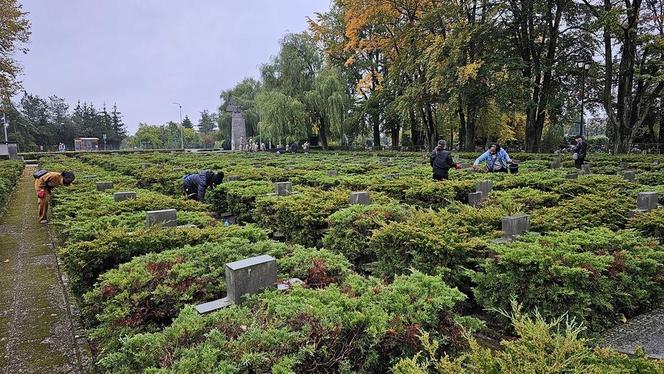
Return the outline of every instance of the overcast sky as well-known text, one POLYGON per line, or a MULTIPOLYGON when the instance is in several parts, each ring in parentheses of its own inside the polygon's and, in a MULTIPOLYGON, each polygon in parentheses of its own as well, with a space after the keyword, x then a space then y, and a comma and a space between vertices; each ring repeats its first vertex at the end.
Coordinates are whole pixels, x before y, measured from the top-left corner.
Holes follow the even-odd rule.
POLYGON ((307 17, 328 9, 329 0, 86 0, 21 0, 32 24, 32 34, 28 54, 19 57, 24 68, 23 83, 26 91, 46 97, 54 94, 66 99, 73 108, 77 100, 92 102, 98 107, 117 104, 132 134, 141 122, 159 124, 178 119, 178 108, 173 102, 182 103, 183 113, 196 122, 202 109, 217 111, 220 90, 229 89, 245 77, 258 77, 258 67, 278 52, 278 42, 286 32, 299 32, 307 28, 307 17))

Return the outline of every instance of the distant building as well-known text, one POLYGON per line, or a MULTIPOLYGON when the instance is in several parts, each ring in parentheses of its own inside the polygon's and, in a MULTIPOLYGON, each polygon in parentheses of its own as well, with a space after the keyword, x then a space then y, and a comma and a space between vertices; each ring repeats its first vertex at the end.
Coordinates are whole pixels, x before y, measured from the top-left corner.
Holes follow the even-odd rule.
POLYGON ((74 141, 74 147, 75 151, 95 151, 99 150, 99 138, 76 138, 74 141))

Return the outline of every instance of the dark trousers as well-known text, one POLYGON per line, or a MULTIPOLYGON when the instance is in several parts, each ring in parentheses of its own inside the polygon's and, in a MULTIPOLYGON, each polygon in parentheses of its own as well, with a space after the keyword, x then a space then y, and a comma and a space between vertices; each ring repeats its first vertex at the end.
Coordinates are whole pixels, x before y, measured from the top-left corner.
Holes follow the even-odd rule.
POLYGON ((578 157, 576 161, 575 159, 575 166, 577 169, 581 169, 581 167, 585 162, 585 158, 578 157))
POLYGON ((449 179, 449 169, 443 169, 441 170, 434 170, 433 173, 433 179, 438 181, 442 180, 446 180, 449 179))
POLYGON ((489 170, 489 172, 494 173, 507 173, 508 171, 508 169, 506 168, 502 168, 498 170, 489 170))
POLYGON ((183 192, 187 199, 196 200, 198 199, 198 193, 197 188, 192 187, 185 184, 183 184, 182 188, 183 192))

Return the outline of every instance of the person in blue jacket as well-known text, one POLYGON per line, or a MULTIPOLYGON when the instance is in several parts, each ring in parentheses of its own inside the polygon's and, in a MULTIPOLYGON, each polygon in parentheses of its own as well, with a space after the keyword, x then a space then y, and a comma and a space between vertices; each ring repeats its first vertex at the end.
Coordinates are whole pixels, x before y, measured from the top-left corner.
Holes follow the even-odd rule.
POLYGON ((206 190, 210 187, 214 188, 217 185, 222 183, 225 174, 222 172, 215 173, 209 170, 205 170, 195 174, 190 174, 183 177, 183 190, 187 198, 190 199, 200 201, 204 201, 206 190))
POLYGON ((488 150, 481 155, 474 161, 473 168, 475 171, 480 169, 479 163, 486 162, 486 170, 489 172, 508 172, 508 165, 512 163, 512 160, 506 151, 497 143, 493 143, 488 150))

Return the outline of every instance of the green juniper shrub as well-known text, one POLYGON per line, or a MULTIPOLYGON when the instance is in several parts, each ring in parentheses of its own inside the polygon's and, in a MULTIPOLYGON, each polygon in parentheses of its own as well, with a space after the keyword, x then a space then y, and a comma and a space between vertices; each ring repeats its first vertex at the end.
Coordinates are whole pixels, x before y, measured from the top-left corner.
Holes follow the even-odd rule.
POLYGON ((100 274, 121 264, 130 261, 133 257, 142 255, 152 252, 160 252, 175 248, 209 242, 218 242, 233 237, 240 237, 245 238, 253 242, 267 239, 267 232, 254 226, 234 226, 229 227, 219 226, 200 229, 196 228, 160 228, 140 229, 133 232, 127 232, 123 229, 110 230, 107 234, 92 241, 72 243, 59 249, 59 255, 70 278, 70 285, 75 295, 80 296, 91 288, 100 274))
MULTIPOLYGON (((112 215, 103 215, 96 218, 74 220, 70 223, 57 222, 62 226, 61 232, 68 243, 93 240, 108 233, 112 229, 122 229, 128 231, 134 231, 145 227, 146 221, 146 216, 145 212, 129 212, 112 215)), ((194 225, 198 227, 207 227, 216 225, 217 223, 208 213, 202 212, 182 211, 177 213, 177 221, 178 225, 194 225)))
POLYGON ((263 181, 236 181, 228 182, 218 186, 208 194, 208 199, 214 212, 219 213, 230 213, 236 216, 237 222, 254 222, 252 217, 255 204, 256 198, 274 192, 274 188, 272 183, 263 181))
POLYGON ((591 175, 587 176, 581 176, 577 179, 569 180, 565 180, 554 188, 553 191, 564 197, 574 197, 586 194, 594 194, 613 193, 626 194, 638 188, 638 184, 623 180, 621 177, 613 175, 591 175))
POLYGON ((0 214, 3 211, 8 200, 10 194, 24 167, 23 163, 19 161, 0 160, 0 214))
POLYGON ((384 277, 407 273, 411 268, 430 274, 444 273, 448 275, 447 282, 457 287, 463 278, 461 269, 474 267, 478 257, 483 257, 483 240, 479 238, 472 239, 463 232, 457 231, 451 213, 428 211, 418 211, 411 215, 405 220, 401 222, 389 222, 374 230, 369 244, 375 250, 378 261, 374 271, 384 277))
POLYGON ((563 231, 576 229, 602 226, 617 230, 625 227, 629 211, 635 207, 635 199, 616 192, 607 192, 602 194, 587 194, 578 196, 560 203, 558 206, 536 210, 532 212, 532 230, 541 232, 548 231, 563 231))
POLYGON ((453 203, 454 201, 467 202, 468 198, 468 194, 475 191, 475 182, 471 180, 463 181, 433 181, 421 182, 414 185, 405 191, 405 198, 406 202, 415 205, 426 208, 437 209, 443 208, 453 203))
POLYGON ((308 289, 297 286, 283 293, 272 291, 253 296, 240 306, 234 306, 206 315, 200 315, 191 308, 185 308, 169 327, 160 332, 137 335, 124 340, 121 348, 102 359, 99 363, 103 370, 123 373, 148 371, 160 369, 164 372, 271 372, 288 373, 315 372, 319 373, 346 372, 385 372, 400 358, 408 356, 422 348, 418 338, 421 330, 430 331, 432 335, 444 342, 444 349, 450 353, 460 348, 462 326, 479 328, 479 321, 466 317, 460 317, 454 312, 455 304, 465 299, 462 293, 445 285, 440 278, 414 273, 408 276, 397 277, 392 284, 383 284, 371 279, 355 276, 341 287, 334 285, 321 289, 308 289))
POLYGON ((584 328, 577 322, 562 317, 546 320, 537 312, 530 316, 518 310, 509 316, 517 339, 500 341, 501 349, 494 350, 484 347, 473 337, 467 334, 469 349, 454 357, 440 353, 440 342, 436 339, 432 339, 428 333, 422 334, 421 339, 424 349, 411 358, 403 359, 391 369, 394 374, 474 374, 497 373, 525 374, 532 373, 552 374, 565 373, 610 374, 653 374, 664 373, 664 360, 649 360, 642 351, 631 357, 608 349, 594 348, 581 336, 584 328))
POLYGON ((376 254, 374 248, 369 241, 374 231, 386 223, 394 221, 400 222, 406 219, 413 210, 398 204, 373 204, 369 205, 354 205, 336 212, 328 217, 329 228, 326 232, 323 241, 323 246, 335 252, 343 254, 357 269, 361 269, 363 265, 376 261, 376 254))
POLYGON ((523 205, 526 211, 547 207, 552 207, 558 204, 560 197, 557 193, 543 191, 528 187, 506 190, 493 192, 490 196, 491 202, 488 204, 496 204, 499 206, 503 206, 508 202, 514 202, 518 204, 523 205))
MULTIPOLYGON (((96 328, 90 334, 99 350, 98 354, 102 356, 117 349, 120 340, 140 332, 157 331, 167 325, 185 305, 205 302, 223 297, 226 291, 225 278, 225 264, 231 262, 258 255, 267 254, 279 259, 284 258, 292 251, 303 252, 304 248, 291 246, 271 241, 263 241, 252 243, 242 238, 229 238, 223 242, 202 244, 134 257, 132 260, 102 274, 94 288, 84 295, 83 312, 87 322, 96 328)), ((312 251, 310 258, 315 258, 316 251, 312 251)), ((306 272, 306 266, 303 262, 300 267, 306 272)))
POLYGON ((323 191, 315 189, 305 189, 301 192, 292 194, 288 196, 271 196, 258 198, 256 202, 256 208, 254 212, 254 220, 259 223, 262 227, 266 227, 274 231, 283 233, 287 241, 310 247, 320 246, 324 231, 327 227, 327 217, 334 212, 348 205, 349 201, 350 191, 344 190, 323 191))
POLYGON ((613 231, 605 227, 581 230, 558 232, 545 236, 534 234, 525 235, 515 242, 489 245, 494 254, 486 259, 481 266, 482 270, 475 273, 473 278, 477 285, 473 292, 480 306, 490 310, 509 308, 510 298, 514 297, 528 309, 538 308, 545 318, 553 318, 565 313, 588 326, 590 332, 596 333, 615 324, 623 318, 658 306, 664 299, 664 284, 662 276, 664 272, 664 248, 633 231, 613 231))
POLYGON ((664 209, 660 208, 649 212, 640 213, 629 219, 627 227, 635 229, 647 236, 659 239, 660 244, 664 244, 664 209))

